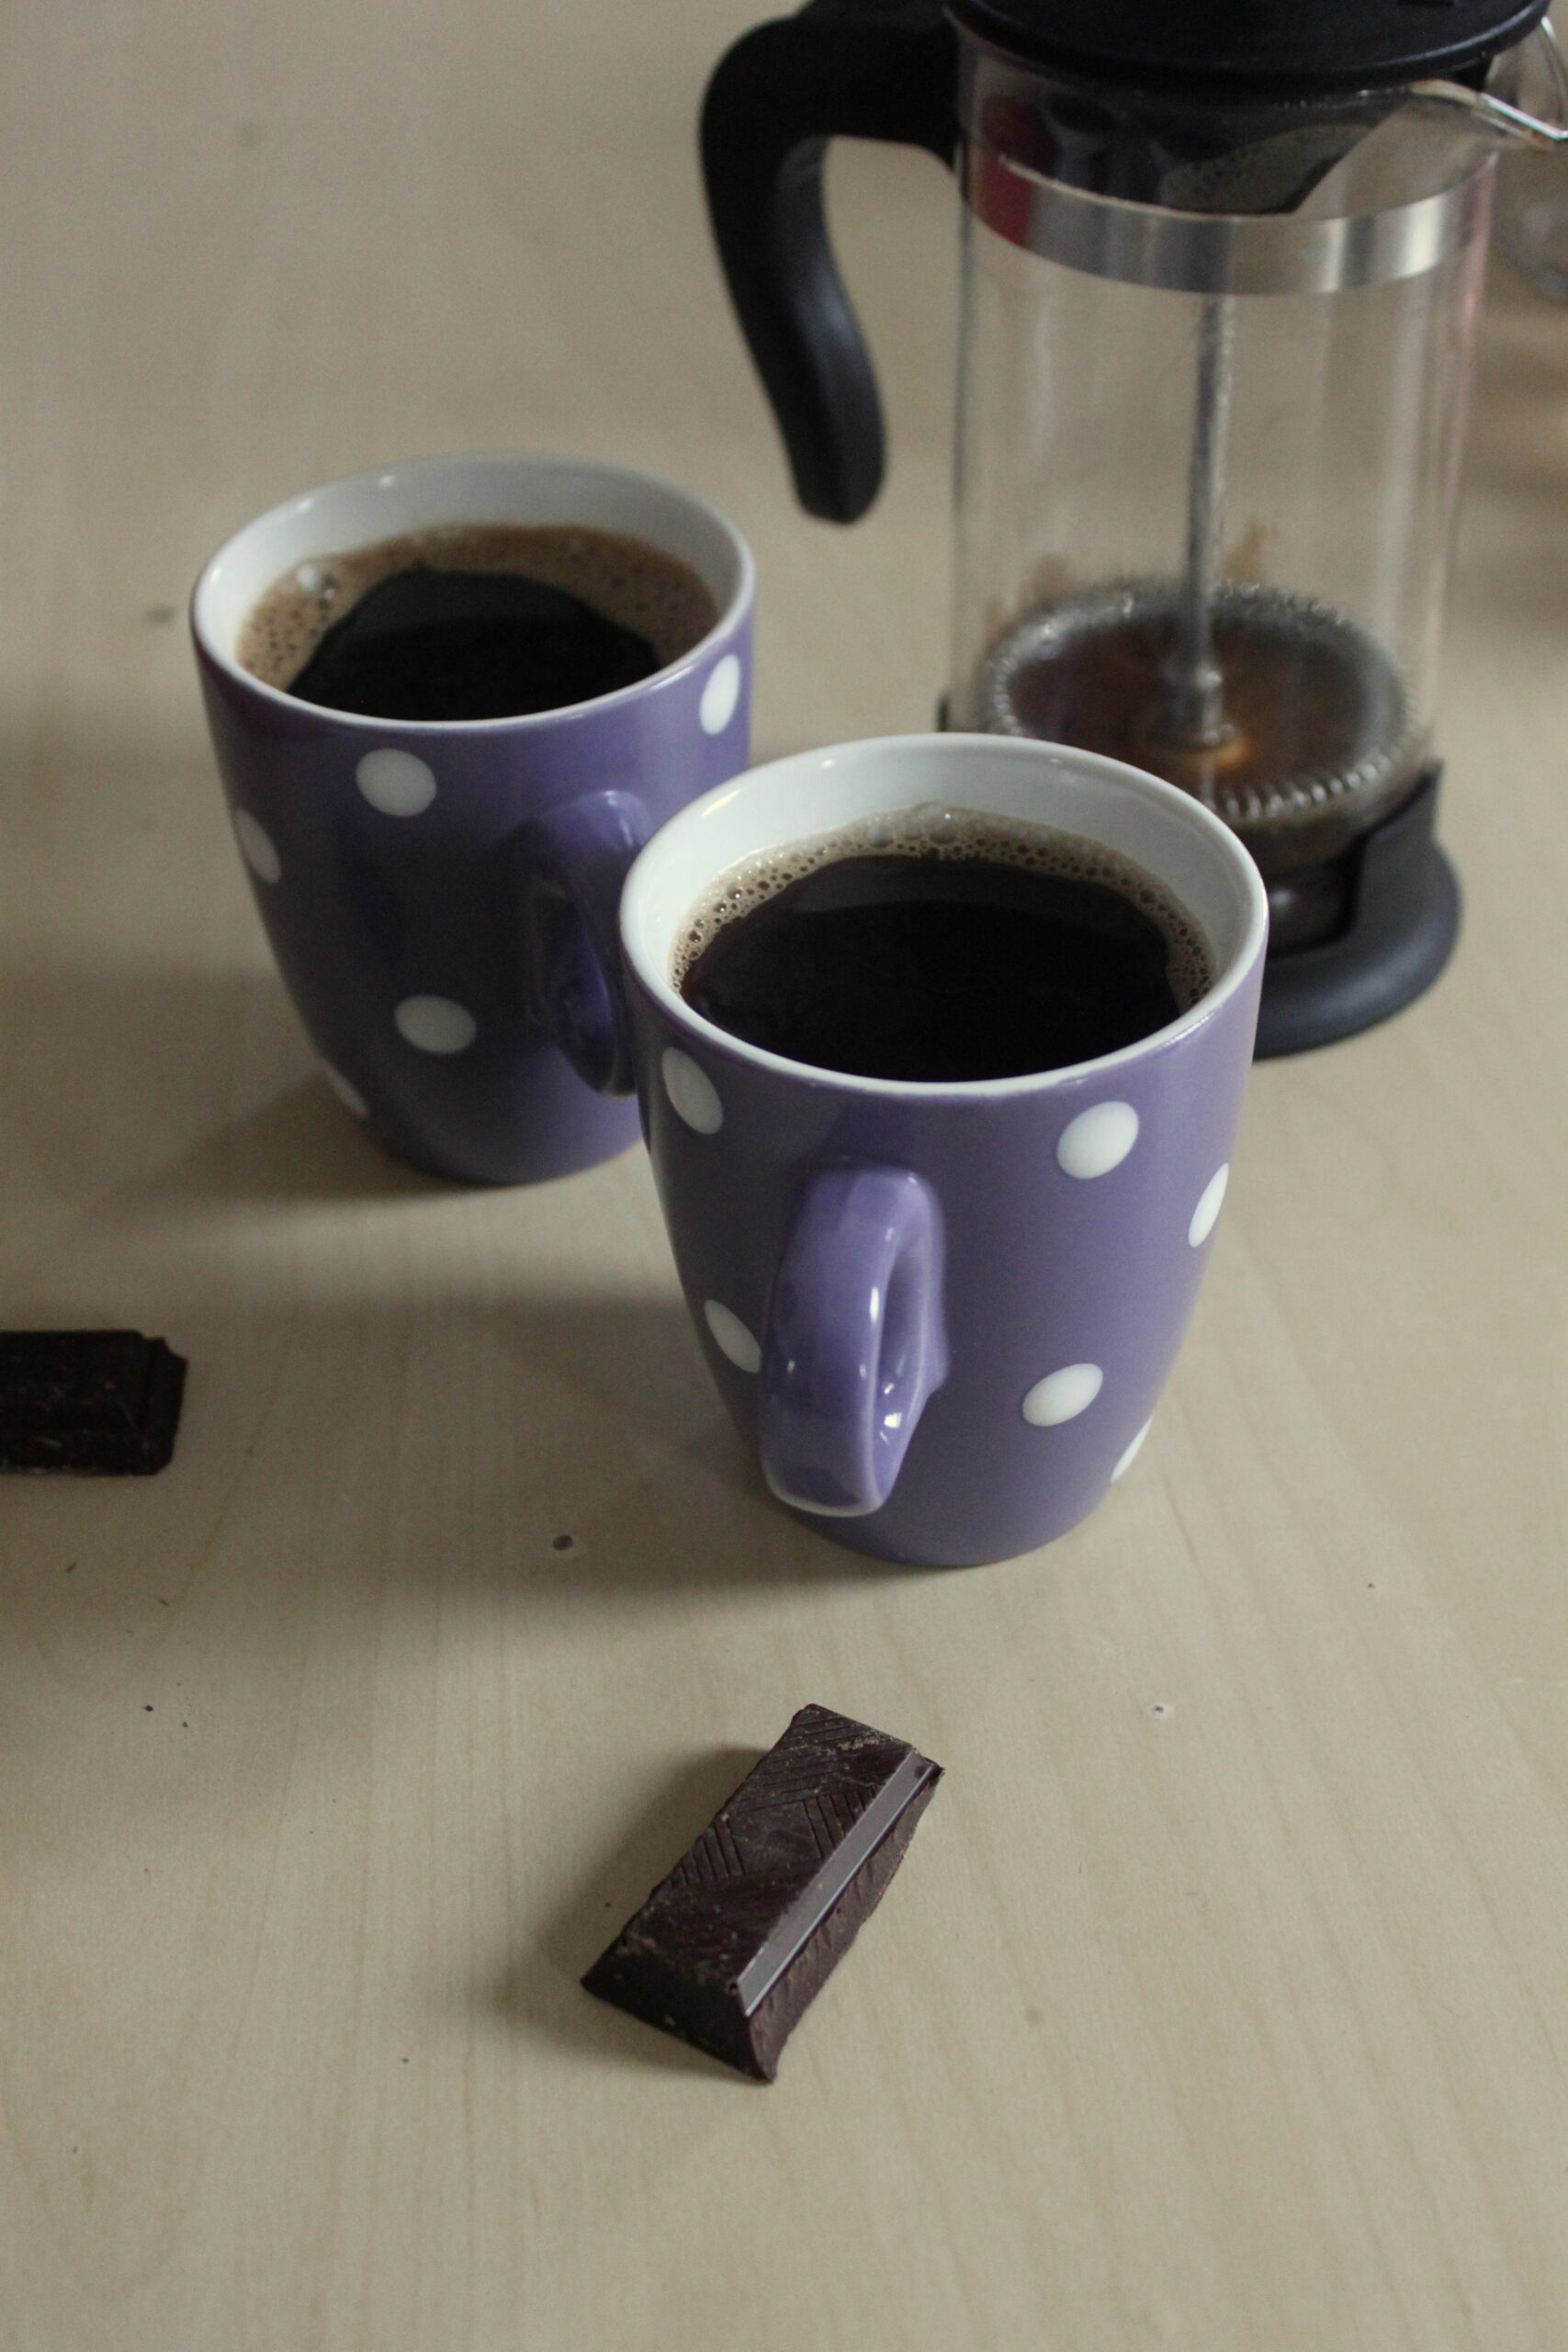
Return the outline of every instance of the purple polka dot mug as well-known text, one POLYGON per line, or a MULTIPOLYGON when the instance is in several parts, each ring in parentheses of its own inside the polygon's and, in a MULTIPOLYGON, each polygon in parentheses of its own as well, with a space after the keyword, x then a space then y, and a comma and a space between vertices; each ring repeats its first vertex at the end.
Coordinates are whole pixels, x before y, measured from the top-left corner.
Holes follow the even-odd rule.
POLYGON ((244 526, 206 565, 192 596, 192 628, 204 697, 235 834, 279 968, 335 1094, 391 1154, 444 1177, 491 1184, 541 1180, 584 1169, 628 1147, 638 1134, 623 1006, 602 977, 615 955, 619 888, 637 851, 679 808, 744 768, 748 753, 754 570, 735 527, 699 497, 625 467, 547 455, 434 456, 338 481, 289 500, 244 526), (441 526, 574 526, 631 537, 691 567, 708 589, 719 617, 700 643, 651 675, 587 702, 525 716, 480 720, 390 721, 316 707, 252 675, 236 657, 242 631, 260 596, 293 568, 441 526))
POLYGON ((674 817, 637 857, 621 904, 625 981, 645 1130, 687 1304, 716 1384, 775 1495, 823 1532, 889 1560, 935 1566, 977 1565, 1032 1549, 1081 1521, 1135 1458, 1185 1329, 1221 1208, 1254 1038, 1268 918, 1258 872, 1235 835, 1193 799, 1139 771, 1084 752, 996 736, 944 735, 852 743, 779 761, 707 795, 674 817), (789 1060, 717 1028, 684 1001, 671 978, 679 944, 718 878, 761 855, 929 804, 1043 826, 1110 849, 1160 878, 1208 942, 1212 983, 1180 1016, 1118 1052, 1035 1075, 954 1084, 844 1075, 789 1060))

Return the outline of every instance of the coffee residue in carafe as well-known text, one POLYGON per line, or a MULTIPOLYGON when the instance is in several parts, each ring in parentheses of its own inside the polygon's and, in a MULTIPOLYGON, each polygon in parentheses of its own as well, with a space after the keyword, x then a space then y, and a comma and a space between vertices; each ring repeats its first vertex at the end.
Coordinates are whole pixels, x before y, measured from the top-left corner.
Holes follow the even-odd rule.
POLYGON ((1125 582, 1037 608, 1003 634, 981 666, 975 722, 984 729, 1069 743, 1150 771, 1201 800, 1243 836, 1266 875, 1332 856, 1393 805, 1419 772, 1425 747, 1400 671, 1385 650, 1353 620, 1315 599, 1250 582, 1223 582, 1210 604, 1213 654, 1223 682, 1223 723, 1211 741, 1194 741, 1173 711, 1170 682, 1180 622, 1180 591, 1177 582, 1125 582))

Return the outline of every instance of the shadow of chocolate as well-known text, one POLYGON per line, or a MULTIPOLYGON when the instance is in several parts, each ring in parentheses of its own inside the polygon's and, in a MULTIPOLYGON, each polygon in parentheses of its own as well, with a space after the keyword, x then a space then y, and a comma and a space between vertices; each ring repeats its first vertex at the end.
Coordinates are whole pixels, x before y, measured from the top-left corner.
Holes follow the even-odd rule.
POLYGON ((491 1998, 508 2023, 532 2036, 610 2063, 740 2083, 748 2079, 704 2053, 585 1992, 580 1980, 761 1757, 761 1749, 724 1748, 679 1767, 643 1803, 633 1824, 612 1849, 585 1869, 573 1892, 531 1935, 521 1938, 522 1949, 494 1983, 491 1998))

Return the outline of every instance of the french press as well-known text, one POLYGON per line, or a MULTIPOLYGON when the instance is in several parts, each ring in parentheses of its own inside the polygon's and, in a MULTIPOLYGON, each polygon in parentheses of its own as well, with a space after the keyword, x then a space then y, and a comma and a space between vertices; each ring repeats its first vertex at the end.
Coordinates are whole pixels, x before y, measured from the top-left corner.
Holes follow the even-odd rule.
POLYGON ((1242 835, 1267 880, 1273 924, 1258 1051, 1286 1053, 1359 1031, 1410 1002, 1442 969, 1458 928, 1458 889, 1433 831, 1439 772, 1432 735, 1446 577, 1496 151, 1566 139, 1563 70, 1533 0, 813 0, 798 16, 754 28, 719 62, 704 104, 703 156, 716 243, 740 322, 780 424, 803 505, 840 523, 862 515, 880 487, 884 441, 874 375, 827 243, 820 181, 828 139, 840 134, 917 143, 958 166, 964 194, 953 634, 947 723, 1072 742, 1130 761, 1195 794, 1242 835))

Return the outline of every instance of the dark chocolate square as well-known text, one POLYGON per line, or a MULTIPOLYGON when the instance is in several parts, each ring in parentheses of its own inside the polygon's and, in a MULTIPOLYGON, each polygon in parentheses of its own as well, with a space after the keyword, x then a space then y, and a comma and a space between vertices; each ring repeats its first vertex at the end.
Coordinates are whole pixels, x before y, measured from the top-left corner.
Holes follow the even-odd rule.
POLYGON ((804 1707, 583 1979, 586 1989, 760 2079, 773 2080, 784 2042, 886 1890, 942 1771, 906 1743, 818 1705, 804 1707))
POLYGON ((187 1364, 161 1340, 129 1331, 36 1331, 0 1333, 0 1471, 74 1473, 114 1476, 152 1474, 164 1468, 172 1458, 187 1364))

